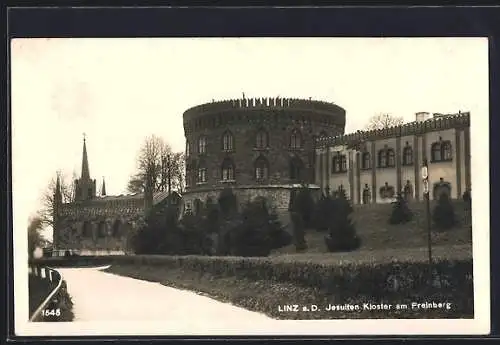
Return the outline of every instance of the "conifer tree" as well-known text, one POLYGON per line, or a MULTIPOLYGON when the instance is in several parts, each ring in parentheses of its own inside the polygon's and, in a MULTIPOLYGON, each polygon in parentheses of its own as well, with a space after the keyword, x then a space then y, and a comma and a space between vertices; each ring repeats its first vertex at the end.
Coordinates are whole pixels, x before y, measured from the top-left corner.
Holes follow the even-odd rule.
POLYGON ((411 211, 408 206, 407 202, 400 192, 398 193, 391 215, 389 219, 389 223, 394 225, 397 224, 403 224, 409 222, 413 216, 411 211))
POLYGON ((442 193, 439 197, 438 202, 433 211, 432 217, 435 225, 438 229, 442 230, 446 230, 450 229, 455 225, 456 221, 453 205, 447 193, 442 193))
POLYGON ((334 197, 332 204, 333 211, 331 213, 331 217, 329 223, 329 234, 325 238, 325 242, 329 251, 331 252, 342 251, 351 251, 359 248, 361 242, 360 238, 356 235, 355 227, 351 219, 351 215, 353 211, 352 207, 343 190, 339 190, 334 197))

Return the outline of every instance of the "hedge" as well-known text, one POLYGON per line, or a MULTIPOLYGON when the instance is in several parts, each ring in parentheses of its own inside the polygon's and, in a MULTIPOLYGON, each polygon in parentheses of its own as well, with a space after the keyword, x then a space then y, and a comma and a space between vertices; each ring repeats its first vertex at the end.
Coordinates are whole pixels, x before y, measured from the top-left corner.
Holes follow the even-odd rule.
MULTIPOLYGON (((143 279, 150 273, 149 279, 163 282, 169 279, 172 284, 176 284, 176 276, 169 276, 169 272, 176 272, 177 276, 187 275, 185 282, 200 280, 200 286, 211 280, 214 285, 218 280, 223 285, 230 281, 242 285, 260 282, 266 286, 260 297, 256 292, 247 289, 238 296, 225 296, 230 300, 248 308, 265 308, 261 305, 275 306, 278 301, 277 297, 284 286, 288 286, 289 291, 281 301, 291 303, 298 301, 313 303, 406 303, 432 301, 453 303, 453 316, 473 317, 473 296, 472 257, 469 246, 441 247, 434 248, 432 266, 426 260, 426 251, 421 249, 404 249, 396 256, 404 259, 396 260, 389 250, 378 261, 376 252, 361 252, 314 255, 300 254, 287 256, 263 257, 163 256, 159 255, 102 257, 84 260, 101 264, 105 262, 112 265, 111 272, 123 273, 143 279)), ((216 290, 204 292, 225 295, 223 286, 216 290)), ((384 317, 395 316, 393 312, 384 317)), ((196 289, 193 285, 185 288, 196 289)))

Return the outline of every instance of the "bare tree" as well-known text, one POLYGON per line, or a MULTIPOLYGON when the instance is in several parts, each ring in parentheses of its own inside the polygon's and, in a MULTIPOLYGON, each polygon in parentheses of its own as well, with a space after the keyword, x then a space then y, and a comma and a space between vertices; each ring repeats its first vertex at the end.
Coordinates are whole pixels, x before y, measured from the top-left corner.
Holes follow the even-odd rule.
POLYGON ((179 175, 179 169, 183 171, 184 163, 184 157, 183 153, 177 153, 173 152, 170 146, 160 137, 153 135, 146 138, 139 151, 137 162, 137 170, 130 178, 127 188, 130 193, 140 193, 144 192, 148 178, 150 176, 153 187, 153 192, 172 190, 182 191, 184 184, 183 175, 179 175))
POLYGON ((383 114, 378 114, 371 117, 365 129, 367 130, 371 130, 380 129, 401 125, 404 123, 403 117, 398 117, 390 116, 392 115, 385 113, 381 113, 383 114))
MULTIPOLYGON (((38 212, 38 216, 42 222, 42 226, 53 226, 53 213, 55 205, 55 196, 57 180, 57 177, 53 177, 49 182, 47 186, 46 190, 42 195, 42 207, 38 212)), ((59 176, 61 192, 62 200, 63 203, 68 203, 74 201, 74 182, 75 178, 72 179, 72 181, 68 181, 69 179, 59 171, 56 175, 59 176)))

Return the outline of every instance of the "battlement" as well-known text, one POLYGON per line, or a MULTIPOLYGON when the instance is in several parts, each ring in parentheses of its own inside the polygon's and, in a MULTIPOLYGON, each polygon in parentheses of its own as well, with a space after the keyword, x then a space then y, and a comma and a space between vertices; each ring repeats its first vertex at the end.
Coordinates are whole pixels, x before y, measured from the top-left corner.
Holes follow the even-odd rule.
POLYGON ((349 147, 355 147, 359 144, 366 141, 371 141, 389 138, 421 134, 429 132, 451 129, 452 128, 461 128, 470 126, 470 112, 464 112, 462 113, 438 116, 422 121, 415 121, 382 129, 378 129, 367 131, 359 131, 352 133, 331 137, 324 137, 316 139, 316 147, 321 148, 342 145, 346 145, 349 147))
POLYGON ((216 101, 199 105, 186 110, 183 115, 184 120, 189 120, 205 114, 222 112, 230 110, 259 109, 267 108, 272 109, 284 109, 282 108, 301 110, 312 110, 322 112, 330 112, 333 114, 345 113, 345 110, 336 104, 322 101, 291 98, 273 98, 266 97, 262 98, 249 98, 235 99, 216 101))

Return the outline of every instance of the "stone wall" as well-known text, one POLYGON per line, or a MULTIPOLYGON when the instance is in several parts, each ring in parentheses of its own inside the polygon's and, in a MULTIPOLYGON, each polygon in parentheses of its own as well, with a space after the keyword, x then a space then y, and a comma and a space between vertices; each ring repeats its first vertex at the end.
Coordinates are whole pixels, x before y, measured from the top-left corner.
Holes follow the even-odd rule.
MULTIPOLYGON (((265 186, 241 186, 233 188, 233 192, 236 196, 240 207, 249 201, 252 201, 259 197, 263 197, 267 199, 271 207, 275 208, 278 211, 284 211, 288 209, 291 191, 294 189, 300 188, 300 185, 269 185, 265 186)), ((196 199, 200 200, 204 205, 209 197, 216 203, 222 189, 217 189, 213 190, 204 190, 184 193, 183 196, 184 210, 194 210, 194 203, 196 199)), ((315 185, 311 185, 308 187, 312 190, 314 199, 318 199, 320 195, 319 187, 315 185)))

